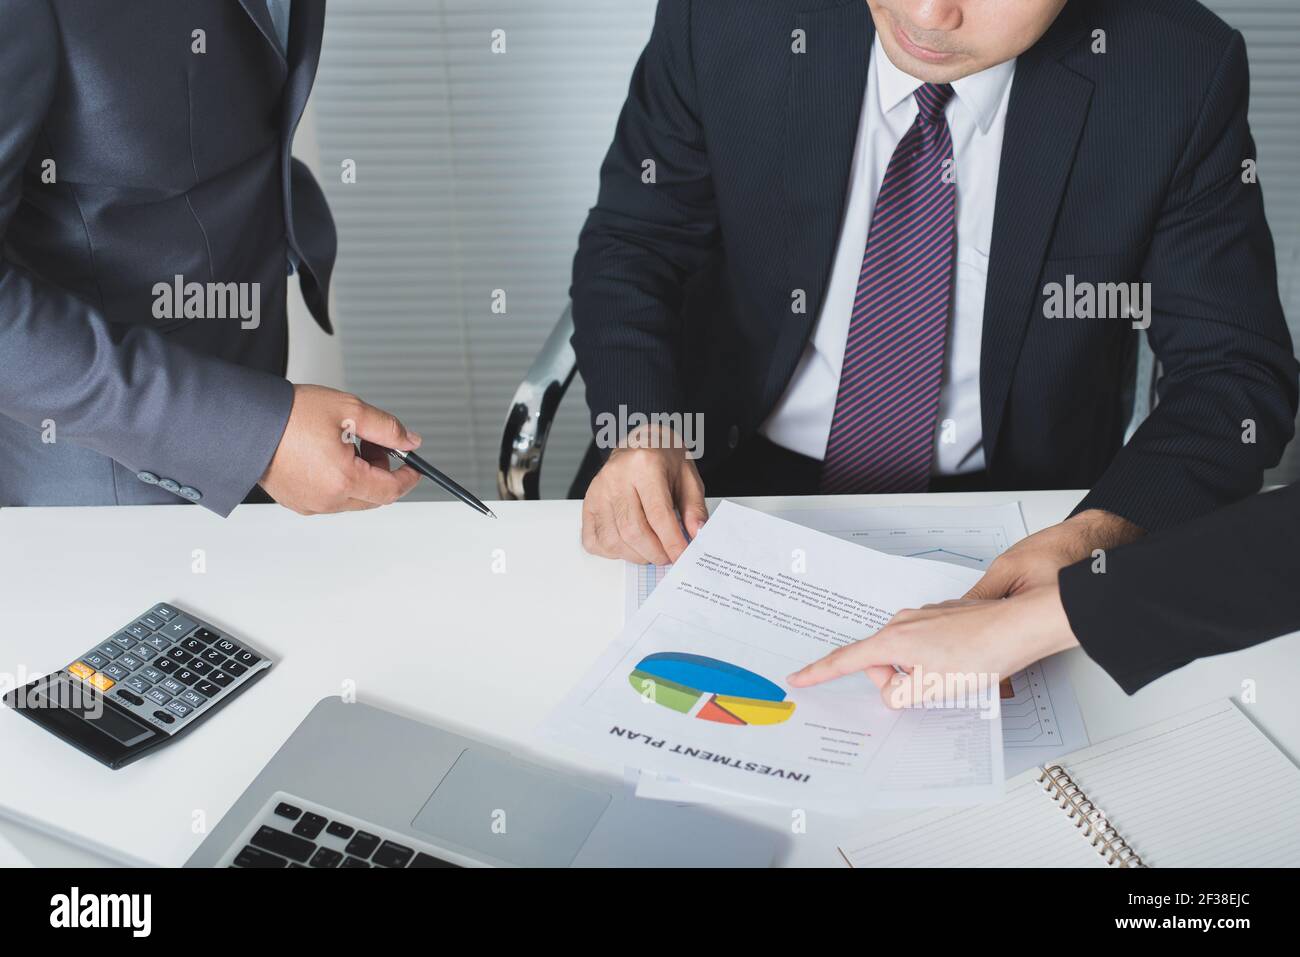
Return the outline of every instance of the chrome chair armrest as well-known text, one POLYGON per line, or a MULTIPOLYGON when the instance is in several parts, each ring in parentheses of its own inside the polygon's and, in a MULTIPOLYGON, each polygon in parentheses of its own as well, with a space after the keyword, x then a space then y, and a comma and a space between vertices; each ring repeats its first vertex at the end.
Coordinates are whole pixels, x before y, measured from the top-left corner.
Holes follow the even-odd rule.
POLYGON ((568 306, 559 318, 514 396, 506 418, 499 454, 498 473, 498 491, 502 500, 535 500, 540 498, 540 474, 545 445, 559 405, 576 372, 576 358, 570 342, 573 331, 572 307, 568 306))

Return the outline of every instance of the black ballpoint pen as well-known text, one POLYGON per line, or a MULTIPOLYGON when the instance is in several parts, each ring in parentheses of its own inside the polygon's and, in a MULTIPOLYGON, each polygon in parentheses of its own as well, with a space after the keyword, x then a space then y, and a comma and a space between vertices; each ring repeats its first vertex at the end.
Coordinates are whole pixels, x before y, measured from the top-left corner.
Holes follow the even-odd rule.
POLYGON ((452 494, 461 501, 488 517, 497 518, 491 509, 466 489, 413 452, 388 449, 388 453, 398 458, 417 472, 433 481, 452 494))

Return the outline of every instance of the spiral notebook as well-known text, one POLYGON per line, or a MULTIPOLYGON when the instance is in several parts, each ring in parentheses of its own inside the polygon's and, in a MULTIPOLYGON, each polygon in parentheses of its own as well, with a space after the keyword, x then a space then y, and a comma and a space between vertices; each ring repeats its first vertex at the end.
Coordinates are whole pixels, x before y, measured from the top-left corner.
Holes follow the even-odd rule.
POLYGON ((960 867, 1253 867, 1300 866, 1300 770, 1228 699, 1079 751, 1008 780, 1004 799, 993 805, 931 811, 909 817, 838 849, 853 867, 955 866, 960 867))

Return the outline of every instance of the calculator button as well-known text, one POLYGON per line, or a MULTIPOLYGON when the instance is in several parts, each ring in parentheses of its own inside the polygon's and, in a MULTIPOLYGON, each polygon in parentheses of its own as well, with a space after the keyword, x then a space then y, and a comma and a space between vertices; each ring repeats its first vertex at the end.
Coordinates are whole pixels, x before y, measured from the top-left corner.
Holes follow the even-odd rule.
POLYGON ((167 724, 174 723, 175 717, 165 711, 159 710, 155 710, 153 717, 167 724))
POLYGON ((158 654, 157 650, 145 644, 139 644, 131 652, 132 655, 137 657, 144 661, 152 661, 158 654))
POLYGON ((170 643, 170 641, 163 632, 158 632, 143 639, 143 642, 150 647, 160 651, 166 649, 170 643))
POLYGON ((243 650, 237 654, 232 656, 232 660, 246 667, 251 667, 259 663, 261 659, 259 656, 247 650, 243 650))
POLYGON ((187 664, 191 660, 193 656, 183 648, 179 646, 174 646, 167 653, 167 657, 181 665, 187 664))
MULTIPOLYGON (((124 687, 128 688, 137 693, 142 695, 147 693, 151 687, 149 683, 138 676, 131 676, 123 682, 124 687)), ((121 688, 118 693, 121 694, 121 688)))
POLYGON ((292 829, 294 834, 314 840, 328 821, 324 816, 307 811, 292 829))
POLYGON ((248 669, 232 659, 224 662, 223 670, 236 677, 242 676, 248 669))
POLYGON ((181 669, 173 673, 173 678, 187 686, 194 684, 199 679, 199 675, 188 669, 181 669))
POLYGON ((112 640, 116 644, 128 649, 134 646, 138 640, 137 638, 124 632, 114 637, 112 640))
POLYGON ((197 654, 205 650, 206 647, 204 643, 192 637, 184 639, 179 646, 192 654, 197 654))
POLYGON ((78 661, 71 665, 66 669, 68 673, 80 679, 87 679, 94 674, 94 668, 82 661, 78 661))
POLYGON ((144 624, 151 630, 156 630, 161 627, 165 623, 164 619, 158 617, 151 614, 147 614, 140 619, 140 623, 144 624))
POLYGON ((159 671, 170 674, 179 668, 177 663, 166 657, 159 657, 152 665, 159 671))
POLYGON ((222 671, 217 670, 206 677, 211 682, 223 688, 227 687, 235 680, 232 676, 222 671))
POLYGON ((206 680, 199 680, 193 687, 198 694, 210 698, 221 692, 220 687, 206 680))
POLYGON ((120 681, 126 678, 130 675, 130 670, 114 662, 103 669, 103 673, 115 681, 120 681))
POLYGON ((172 698, 166 693, 158 688, 152 688, 145 693, 145 697, 154 702, 160 705, 166 705, 172 698))
POLYGON ((88 678, 87 682, 101 692, 106 692, 112 688, 116 683, 116 681, 102 673, 96 673, 88 678))
POLYGON ((120 687, 116 692, 117 696, 130 703, 136 705, 144 705, 144 700, 135 694, 120 687))
POLYGON ((213 643, 213 647, 228 656, 232 656, 242 650, 240 647, 227 639, 220 639, 213 643))
POLYGON ((159 684, 158 688, 168 695, 177 695, 184 691, 186 686, 182 684, 173 678, 168 678, 159 684))
POLYGON ((384 841, 382 845, 372 858, 372 863, 380 866, 389 867, 404 868, 414 855, 414 850, 390 841, 384 841))
POLYGON ((213 670, 213 666, 195 657, 186 667, 200 675, 204 675, 213 670))
POLYGON ((313 868, 333 868, 338 867, 344 856, 337 851, 324 847, 320 847, 310 861, 309 866, 313 868))
POLYGON ((219 639, 217 634, 205 628, 200 628, 195 631, 193 637, 207 644, 209 644, 219 639))
POLYGON ((191 690, 188 690, 180 695, 180 699, 193 708, 197 708, 206 703, 207 699, 191 690))
POLYGON ((192 630, 196 627, 196 623, 183 615, 179 615, 164 626, 161 631, 173 640, 184 637, 192 630))
POLYGON ((291 820, 295 820, 302 814, 302 810, 286 802, 280 802, 273 811, 277 815, 291 820))
POLYGON ((375 835, 359 830, 357 833, 345 848, 347 854, 367 859, 380 843, 380 838, 375 835))
POLYGON ((226 660, 226 656, 216 649, 208 649, 199 656, 200 659, 214 666, 219 666, 226 660))
POLYGON ((193 710, 193 708, 179 699, 174 699, 165 708, 178 716, 185 719, 193 710))
POLYGON ((94 651, 84 656, 83 660, 88 664, 96 668, 105 666, 109 663, 109 659, 97 651, 94 651))
POLYGON ((154 630, 149 628, 142 621, 138 621, 124 629, 125 633, 133 636, 139 640, 145 640, 154 630))
POLYGON ((120 656, 115 663, 119 666, 124 668, 132 672, 143 664, 142 660, 129 653, 120 656))
POLYGON ((178 614, 175 609, 165 605, 160 604, 152 609, 151 614, 164 621, 169 621, 178 614))
POLYGON ((155 683, 161 680, 165 677, 164 673, 156 668, 152 667, 146 667, 137 672, 137 677, 141 678, 148 682, 155 683))
POLYGON ((115 658, 122 653, 122 649, 111 641, 104 643, 95 650, 110 660, 115 658))
POLYGON ((351 838, 354 833, 354 829, 347 825, 336 821, 331 823, 326 827, 326 832, 331 835, 345 840, 351 838))

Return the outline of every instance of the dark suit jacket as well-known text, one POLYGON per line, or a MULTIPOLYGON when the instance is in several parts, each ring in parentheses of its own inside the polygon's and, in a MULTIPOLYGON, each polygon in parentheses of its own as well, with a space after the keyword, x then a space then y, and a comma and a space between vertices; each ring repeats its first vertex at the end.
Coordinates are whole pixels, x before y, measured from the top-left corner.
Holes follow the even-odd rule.
POLYGON ((1107 553, 1104 574, 1094 572, 1089 560, 1062 570, 1059 577, 1062 601, 1075 634, 1084 649, 1130 694, 1157 678, 1196 659, 1242 649, 1300 629, 1300 558, 1296 554, 1300 533, 1300 483, 1281 490, 1252 497, 1207 516, 1107 553))
MULTIPOLYGON (((1256 490, 1294 432, 1298 371, 1278 297, 1273 248, 1258 185, 1243 183, 1242 162, 1256 154, 1247 123, 1248 60, 1241 36, 1193 0, 1071 0, 1051 28, 1016 64, 997 188, 981 355, 982 442, 992 485, 1000 488, 1091 487, 1080 508, 1105 508, 1151 530, 1167 526, 1256 490), (1124 448, 1138 335, 1124 319, 1049 319, 1044 316, 1044 288, 1071 275, 1080 283, 1151 282, 1154 308, 1149 337, 1164 369, 1158 407, 1124 448), (1108 53, 1091 53, 1092 30, 1106 30, 1108 53), (1242 442, 1244 419, 1255 422, 1255 443, 1242 442)), ((592 412, 700 412, 705 416, 703 477, 762 424, 790 380, 825 294, 841 223, 874 32, 864 0, 661 0, 652 35, 638 64, 575 259, 572 289, 575 345, 592 412), (807 313, 792 312, 792 291, 807 292, 807 313), (806 53, 791 52, 794 30, 805 31, 806 53), (645 160, 655 160, 657 183, 641 181, 645 160)))
POLYGON ((0 505, 182 502, 171 490, 136 479, 139 471, 199 491, 201 504, 224 516, 254 487, 278 444, 292 403, 292 387, 283 377, 287 343, 285 299, 288 252, 296 254, 304 297, 322 327, 328 332, 327 291, 336 245, 333 224, 321 191, 304 166, 290 159, 291 140, 314 79, 324 22, 324 0, 294 2, 286 57, 280 50, 264 0, 135 0, 129 3, 70 0, 0 0, 0 369, 0 505), (260 326, 244 330, 239 319, 154 319, 154 287, 180 274, 186 282, 260 283, 260 326), (194 52, 194 30, 203 30, 206 52, 194 52), (52 445, 37 431, 49 421, 54 427, 52 445))

